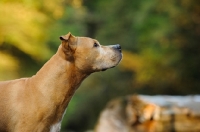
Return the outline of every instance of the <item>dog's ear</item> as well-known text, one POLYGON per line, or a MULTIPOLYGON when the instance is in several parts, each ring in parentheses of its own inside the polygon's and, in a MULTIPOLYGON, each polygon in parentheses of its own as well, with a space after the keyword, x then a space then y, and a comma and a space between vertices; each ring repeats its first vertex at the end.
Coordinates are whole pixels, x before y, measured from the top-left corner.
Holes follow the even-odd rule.
POLYGON ((60 39, 62 42, 62 48, 64 52, 66 55, 67 59, 74 59, 73 56, 74 51, 75 52, 77 45, 77 38, 74 36, 69 32, 69 33, 65 35, 60 37, 60 39))
POLYGON ((74 36, 69 32, 68 34, 61 36, 60 35, 60 40, 63 41, 68 41, 71 36, 74 36))

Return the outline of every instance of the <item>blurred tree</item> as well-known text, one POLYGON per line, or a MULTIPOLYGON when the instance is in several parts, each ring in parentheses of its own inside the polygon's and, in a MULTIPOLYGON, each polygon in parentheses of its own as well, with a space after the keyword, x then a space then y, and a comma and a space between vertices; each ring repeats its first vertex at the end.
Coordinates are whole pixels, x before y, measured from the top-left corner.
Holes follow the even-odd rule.
POLYGON ((44 0, 39 2, 32 0, 28 1, 24 0, 0 0, 0 16, 4 19, 0 19, 0 47, 1 53, 0 51, 1 58, 0 65, 1 63, 0 72, 1 72, 0 77, 5 79, 11 78, 15 78, 19 75, 17 70, 21 70, 20 75, 29 75, 34 72, 39 62, 42 63, 52 54, 45 43, 47 36, 47 32, 51 22, 62 15, 62 7, 61 2, 57 1, 50 1, 44 0), (4 71, 9 71, 9 70, 17 74, 4 74, 4 71), (29 69, 25 68, 28 67, 29 69))
MULTIPOLYGON (((158 1, 152 5, 146 14, 148 15, 138 15, 143 11, 136 13, 136 16, 143 16, 143 20, 139 19, 135 19, 134 24, 134 29, 138 34, 137 38, 139 46, 139 51, 140 61, 144 63, 136 70, 132 68, 132 71, 136 73, 134 81, 137 84, 142 84, 138 87, 148 87, 154 90, 153 94, 191 94, 200 93, 199 72, 198 68, 200 65, 200 56, 199 58, 200 52, 199 41, 200 37, 199 30, 199 26, 200 22, 195 20, 200 13, 199 6, 199 2, 183 0, 181 1, 158 1)), ((123 63, 126 68, 128 63, 123 63)), ((141 8, 146 5, 142 4, 141 8)), ((130 67, 135 67, 133 66, 127 66, 130 67)))

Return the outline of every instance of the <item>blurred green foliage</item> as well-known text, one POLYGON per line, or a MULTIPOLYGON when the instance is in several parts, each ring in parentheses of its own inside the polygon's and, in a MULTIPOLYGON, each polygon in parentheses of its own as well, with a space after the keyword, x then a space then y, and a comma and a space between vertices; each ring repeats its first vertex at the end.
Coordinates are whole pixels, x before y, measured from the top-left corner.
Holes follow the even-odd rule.
POLYGON ((119 66, 113 69, 107 70, 106 72, 96 73, 87 78, 76 93, 71 102, 66 113, 63 123, 63 130, 68 129, 79 131, 93 128, 100 111, 109 99, 116 97, 134 93, 147 94, 166 94, 175 95, 196 94, 200 94, 200 44, 200 1, 182 0, 142 0, 144 1, 122 0, 65 0, 61 1, 55 0, 43 0, 39 1, 29 0, 0 0, 0 80, 12 79, 24 76, 31 76, 56 52, 57 48, 60 43, 59 36, 70 32, 76 36, 86 36, 98 39, 102 45, 108 45, 117 43, 121 44, 123 51, 123 59, 119 66))

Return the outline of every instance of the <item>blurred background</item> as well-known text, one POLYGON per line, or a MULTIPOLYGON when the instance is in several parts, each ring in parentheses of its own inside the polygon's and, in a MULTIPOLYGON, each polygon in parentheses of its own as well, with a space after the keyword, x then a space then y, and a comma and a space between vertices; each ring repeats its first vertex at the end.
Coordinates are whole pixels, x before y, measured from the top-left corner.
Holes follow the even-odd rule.
POLYGON ((119 66, 113 69, 93 74, 86 79, 76 93, 70 103, 63 121, 62 126, 63 131, 69 130, 78 131, 92 130, 96 122, 100 112, 108 101, 114 98, 131 94, 166 95, 183 95, 200 94, 200 1, 196 0, 143 0, 141 1, 131 0, 53 0, 0 0, 0 80, 5 80, 31 76, 37 72, 42 66, 57 50, 60 43, 59 36, 67 34, 69 32, 76 36, 87 36, 99 40, 102 45, 107 45, 119 43, 123 49, 123 59, 119 66))

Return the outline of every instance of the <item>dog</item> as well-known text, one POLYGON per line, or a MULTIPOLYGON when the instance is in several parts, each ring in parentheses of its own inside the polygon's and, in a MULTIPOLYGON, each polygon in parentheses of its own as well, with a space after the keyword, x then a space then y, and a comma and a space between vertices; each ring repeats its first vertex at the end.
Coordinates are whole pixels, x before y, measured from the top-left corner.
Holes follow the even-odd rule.
POLYGON ((29 78, 24 78, 8 81, 4 81, 0 82, 0 131, 3 132, 59 132, 61 127, 61 122, 66 109, 69 102, 76 90, 80 85, 82 81, 92 73, 100 71, 104 71, 110 68, 112 68, 118 65, 122 58, 121 46, 119 44, 107 46, 103 46, 96 40, 91 38, 85 37, 76 37, 69 33, 65 35, 60 37, 61 43, 55 55, 52 56, 50 60, 46 62, 42 68, 33 76, 29 78))

